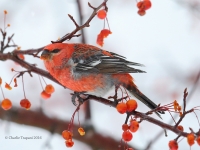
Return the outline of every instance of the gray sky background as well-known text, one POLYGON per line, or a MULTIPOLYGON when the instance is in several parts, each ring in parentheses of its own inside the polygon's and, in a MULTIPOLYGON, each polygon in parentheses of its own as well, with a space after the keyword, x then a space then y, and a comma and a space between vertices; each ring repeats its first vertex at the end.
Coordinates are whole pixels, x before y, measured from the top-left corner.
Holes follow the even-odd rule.
MULTIPOLYGON (((146 15, 142 17, 137 14, 136 2, 133 0, 109 0, 108 5, 109 10, 108 15, 109 22, 112 33, 105 41, 103 49, 117 53, 124 56, 129 60, 144 64, 146 67, 140 68, 148 72, 145 74, 133 74, 136 84, 142 92, 156 103, 166 104, 171 102, 176 98, 181 104, 184 87, 188 87, 189 92, 192 86, 190 82, 186 80, 188 76, 197 73, 199 69, 200 61, 199 41, 200 33, 199 18, 196 18, 186 7, 179 4, 174 0, 153 0, 151 9, 147 11, 146 15)), ((37 48, 49 44, 51 40, 55 40, 67 33, 72 31, 75 27, 71 20, 68 18, 67 14, 71 14, 78 21, 77 6, 75 0, 62 0, 58 1, 52 0, 28 0, 13 1, 11 0, 0 0, 0 27, 3 27, 3 10, 8 10, 7 23, 11 23, 11 27, 7 29, 8 35, 15 33, 14 40, 16 44, 20 45, 22 49, 37 48)), ((0 121, 0 149, 5 150, 17 149, 24 150, 40 150, 48 138, 50 133, 37 128, 0 121), (4 136, 15 136, 42 136, 42 140, 6 140, 4 136)), ((116 110, 98 103, 92 101, 92 122, 98 131, 114 137, 120 141, 122 132, 121 127, 125 119, 125 115, 120 115, 116 110)), ((52 98, 46 101, 43 100, 43 109, 47 115, 64 119, 69 119, 75 109, 70 100, 70 90, 66 90, 55 84, 56 89, 56 93, 52 95, 52 98)), ((147 122, 143 122, 140 127, 139 131, 133 135, 133 139, 130 143, 142 148, 161 130, 161 128, 147 122)), ((25 74, 25 81, 26 95, 32 103, 32 110, 37 109, 40 105, 40 93, 42 89, 39 85, 38 76, 34 74, 33 79, 25 74)), ((85 29, 87 44, 96 45, 96 38, 103 26, 103 21, 96 18, 94 18, 89 28, 85 29)), ((16 66, 13 62, 8 61, 6 62, 0 62, 0 75, 5 82, 9 82, 14 74, 9 70, 13 67, 17 70, 21 70, 20 66, 16 66)), ((11 99, 15 106, 19 106, 20 99, 23 99, 23 93, 20 79, 18 88, 11 91, 4 90, 6 97, 11 99)), ((153 145, 152 150, 168 149, 168 141, 177 137, 168 130, 168 137, 163 137, 153 145)), ((51 150, 62 150, 66 149, 64 141, 60 135, 53 135, 50 141, 51 150)), ((198 122, 194 114, 190 114, 182 123, 186 131, 189 131, 188 127, 192 127, 196 132, 199 128, 198 122)), ((200 104, 199 99, 200 95, 197 91, 193 96, 187 108, 191 108, 200 104)), ((87 0, 82 0, 84 20, 88 18, 92 11, 87 5, 87 0)), ((31 57, 25 57, 29 62, 35 63, 44 68, 42 61, 31 57)), ((89 147, 82 145, 76 141, 72 150, 79 149, 81 145, 83 150, 89 150, 89 147)), ((179 145, 180 149, 186 148, 190 150, 185 138, 179 145)), ((90 0, 89 2, 94 6, 98 6, 103 0, 90 0)), ((148 111, 147 107, 140 103, 139 104, 138 110, 143 111, 148 111)), ((171 120, 170 116, 168 113, 162 117, 164 122, 171 120)), ((80 42, 80 38, 73 38, 70 42, 80 42)), ((197 144, 192 147, 192 150, 198 149, 197 144)), ((48 83, 52 82, 45 79, 48 83)))

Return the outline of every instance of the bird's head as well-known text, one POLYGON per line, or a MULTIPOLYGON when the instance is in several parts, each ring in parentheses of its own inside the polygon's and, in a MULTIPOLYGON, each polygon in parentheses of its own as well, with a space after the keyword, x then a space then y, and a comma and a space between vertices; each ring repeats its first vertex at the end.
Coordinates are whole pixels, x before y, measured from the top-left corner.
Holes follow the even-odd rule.
POLYGON ((62 43, 53 43, 55 44, 50 44, 45 47, 44 48, 40 58, 45 61, 51 61, 60 60, 64 58, 69 58, 72 52, 71 47, 71 45, 70 44, 62 43))

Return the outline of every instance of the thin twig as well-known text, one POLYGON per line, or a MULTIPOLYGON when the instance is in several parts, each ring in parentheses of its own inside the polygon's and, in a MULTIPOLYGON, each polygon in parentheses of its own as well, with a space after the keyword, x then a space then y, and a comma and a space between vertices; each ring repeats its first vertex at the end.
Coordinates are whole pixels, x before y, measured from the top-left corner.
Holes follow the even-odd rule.
MULTIPOLYGON (((61 43, 67 40, 69 40, 73 37, 74 37, 75 34, 79 31, 86 27, 87 27, 91 26, 89 24, 94 17, 95 17, 97 12, 101 7, 105 6, 105 5, 108 0, 106 0, 96 8, 92 6, 90 6, 92 5, 88 3, 89 7, 91 7, 93 10, 93 12, 86 22, 82 25, 81 26, 77 26, 77 24, 75 24, 76 26, 76 30, 75 28, 72 32, 65 35, 60 39, 56 41, 50 41, 53 43, 61 43)), ((73 19, 72 21, 74 22, 73 19)))

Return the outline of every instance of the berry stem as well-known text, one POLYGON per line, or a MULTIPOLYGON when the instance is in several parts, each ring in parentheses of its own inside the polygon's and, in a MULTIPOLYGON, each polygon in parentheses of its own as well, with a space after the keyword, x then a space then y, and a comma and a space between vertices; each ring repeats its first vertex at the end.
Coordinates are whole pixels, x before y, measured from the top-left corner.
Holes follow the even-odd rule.
POLYGON ((170 111, 168 111, 172 118, 175 124, 176 124, 176 121, 175 121, 173 116, 172 115, 170 111))
POLYGON ((22 83, 24 95, 25 100, 26 98, 24 86, 24 83, 23 76, 22 74, 22 83))
POLYGON ((1 84, 0 86, 1 90, 4 100, 5 98, 2 87, 1 88, 1 84))
POLYGON ((200 123, 197 115, 194 110, 193 112, 195 115, 198 121, 199 127, 200 125, 200 123))
POLYGON ((79 114, 79 110, 78 113, 78 119, 79 127, 81 127, 80 123, 79 114))
POLYGON ((74 117, 76 113, 80 108, 81 104, 79 104, 73 114, 71 118, 70 122, 68 126, 68 130, 72 132, 73 130, 72 126, 73 128, 74 117))
POLYGON ((44 90, 41 80, 40 76, 38 74, 39 81, 43 91, 44 91, 44 90))
POLYGON ((110 29, 109 23, 107 18, 106 16, 106 20, 108 27, 109 31, 110 29))
POLYGON ((103 29, 105 29, 105 18, 104 21, 103 29))
POLYGON ((43 80, 46 85, 47 85, 47 84, 43 77, 42 78, 43 80))
POLYGON ((5 29, 6 19, 6 13, 4 13, 4 31, 5 33, 5 29))
POLYGON ((125 119, 125 124, 129 123, 128 122, 128 118, 129 120, 130 115, 131 114, 127 113, 126 120, 125 119))
POLYGON ((12 78, 9 84, 10 85, 14 78, 15 78, 21 73, 16 73, 12 78))

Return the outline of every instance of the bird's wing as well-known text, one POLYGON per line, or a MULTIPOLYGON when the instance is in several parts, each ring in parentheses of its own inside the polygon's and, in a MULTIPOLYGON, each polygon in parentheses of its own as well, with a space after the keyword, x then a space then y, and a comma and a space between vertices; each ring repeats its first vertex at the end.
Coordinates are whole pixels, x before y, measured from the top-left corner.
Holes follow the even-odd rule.
POLYGON ((72 59, 75 65, 74 66, 74 71, 77 72, 89 72, 98 73, 109 74, 128 73, 144 73, 144 71, 130 67, 131 66, 143 66, 143 65, 138 63, 132 62, 125 60, 125 57, 122 56, 115 53, 110 52, 93 47, 87 48, 87 50, 80 48, 80 49, 76 47, 76 52, 75 50, 72 56, 72 59))

